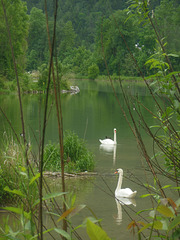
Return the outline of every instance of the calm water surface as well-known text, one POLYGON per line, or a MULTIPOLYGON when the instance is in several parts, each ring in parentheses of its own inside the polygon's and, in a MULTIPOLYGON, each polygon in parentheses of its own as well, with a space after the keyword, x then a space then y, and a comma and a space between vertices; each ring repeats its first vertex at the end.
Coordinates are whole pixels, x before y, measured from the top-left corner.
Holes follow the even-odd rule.
MULTIPOLYGON (((66 179, 66 185, 69 192, 76 194, 77 204, 85 204, 92 209, 98 218, 103 220, 101 223, 103 228, 112 239, 120 240, 133 239, 133 237, 127 229, 127 225, 131 222, 130 216, 134 219, 138 220, 136 213, 138 210, 147 208, 149 199, 142 199, 138 196, 143 195, 145 190, 138 186, 135 182, 134 176, 144 182, 145 180, 142 164, 142 159, 138 149, 136 141, 122 113, 109 83, 107 82, 98 82, 83 80, 74 82, 80 89, 80 93, 76 95, 64 94, 62 98, 63 120, 64 130, 72 130, 81 138, 85 139, 88 147, 94 154, 96 164, 95 169, 98 175, 83 179, 66 179), (117 183, 117 177, 114 173, 117 168, 124 168, 124 176, 123 187, 129 187, 133 190, 137 190, 137 197, 134 203, 129 206, 117 204, 114 197, 114 193, 117 183), (110 149, 103 149, 100 145, 99 138, 103 139, 107 136, 113 137, 113 129, 117 128, 117 147, 110 149)), ((42 124, 45 96, 43 95, 23 95, 23 103, 24 115, 27 132, 35 149, 37 145, 36 139, 39 139, 39 130, 42 124)), ((0 104, 5 111, 15 130, 18 134, 21 133, 20 116, 18 102, 18 97, 14 95, 4 96, 0 96, 0 104)), ((139 99, 148 107, 153 111, 154 105, 150 96, 145 87, 136 85, 131 83, 126 86, 128 93, 134 96, 138 95, 139 99)), ((51 109, 49 106, 50 114, 48 121, 46 136, 46 143, 58 141, 56 113, 55 106, 51 109)), ((82 223, 85 217, 91 216, 91 212, 85 209, 72 219, 74 227, 82 223)), ((0 132, 2 140, 4 131, 9 132, 9 127, 3 116, 0 114, 1 120, 0 132)), ((124 108, 127 114, 128 114, 118 83, 115 83, 115 87, 119 101, 124 108)), ((51 188, 56 191, 60 189, 60 183, 58 179, 53 179, 50 184, 51 188)), ((148 124, 152 126, 153 120, 144 109, 143 114, 148 124)), ((152 143, 146 134, 142 132, 146 144, 150 150, 152 143)), ((85 230, 80 229, 79 232, 84 240, 88 239, 85 230)), ((44 221, 50 226, 51 224, 49 217, 47 216, 44 221)), ((53 105, 53 97, 50 95, 50 105, 53 105)), ((132 102, 132 109, 135 107, 132 102)))

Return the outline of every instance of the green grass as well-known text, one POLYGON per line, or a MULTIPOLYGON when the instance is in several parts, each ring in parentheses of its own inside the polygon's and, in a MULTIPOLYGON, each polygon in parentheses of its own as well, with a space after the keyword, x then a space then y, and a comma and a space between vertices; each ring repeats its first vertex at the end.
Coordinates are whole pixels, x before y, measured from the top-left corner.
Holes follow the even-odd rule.
MULTIPOLYGON (((28 196, 28 192, 31 192, 31 195, 28 200, 30 201, 38 196, 38 192, 37 185, 31 184, 33 185, 29 186, 29 182, 30 180, 33 176, 33 175, 30 170, 28 176, 26 165, 24 150, 13 138, 14 137, 9 137, 5 132, 3 138, 4 136, 3 146, 1 147, 0 158, 0 205, 13 201, 15 206, 19 201, 21 198, 17 195, 14 194, 10 191, 5 191, 4 189, 5 187, 13 191, 14 190, 20 190, 23 195, 28 196)), ((37 173, 37 169, 38 168, 34 167, 34 163, 33 158, 30 151, 28 151, 28 159, 30 163, 34 173, 35 174, 37 173)), ((24 203, 27 201, 26 197, 23 199, 24 203)))
MULTIPOLYGON (((64 155, 65 167, 65 171, 69 173, 75 172, 92 171, 94 168, 94 162, 93 155, 87 148, 84 140, 79 138, 75 133, 68 131, 65 133, 64 142, 64 155)), ((51 171, 58 171, 61 169, 60 148, 59 144, 54 144, 50 143, 45 146, 44 155, 44 170, 51 171)))

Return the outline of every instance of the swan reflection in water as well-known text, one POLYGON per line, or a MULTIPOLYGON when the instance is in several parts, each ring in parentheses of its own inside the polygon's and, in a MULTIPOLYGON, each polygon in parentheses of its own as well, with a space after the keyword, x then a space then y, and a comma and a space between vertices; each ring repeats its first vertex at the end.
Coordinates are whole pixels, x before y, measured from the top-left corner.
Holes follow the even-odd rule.
POLYGON ((100 147, 100 151, 101 149, 104 153, 109 154, 113 153, 113 166, 115 166, 116 159, 116 155, 117 145, 110 145, 106 144, 108 145, 104 144, 101 144, 100 147))
POLYGON ((114 128, 114 140, 113 140, 110 138, 106 136, 105 139, 101 140, 103 139, 99 139, 100 143, 101 143, 100 148, 102 150, 106 153, 112 153, 113 151, 113 166, 115 165, 116 157, 116 148, 117 144, 116 133, 116 128, 114 128))
POLYGON ((116 224, 119 225, 122 223, 122 206, 120 205, 134 205, 132 206, 136 207, 136 203, 135 199, 121 198, 115 198, 115 200, 117 207, 117 213, 116 217, 114 217, 116 221, 116 224))
POLYGON ((133 191, 129 188, 121 188, 123 179, 123 169, 119 168, 115 173, 118 173, 119 175, 117 186, 115 192, 115 198, 117 206, 118 214, 116 218, 116 221, 118 225, 120 225, 122 221, 122 209, 121 205, 132 205, 136 206, 135 197, 137 193, 137 191, 133 191))

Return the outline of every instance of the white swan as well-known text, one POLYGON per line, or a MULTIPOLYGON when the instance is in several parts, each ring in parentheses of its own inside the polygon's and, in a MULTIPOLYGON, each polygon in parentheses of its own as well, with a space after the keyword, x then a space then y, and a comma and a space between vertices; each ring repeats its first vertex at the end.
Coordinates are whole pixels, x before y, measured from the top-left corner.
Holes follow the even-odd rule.
POLYGON ((115 197, 118 198, 134 198, 136 195, 137 191, 134 191, 134 192, 129 188, 121 189, 122 182, 123 176, 123 170, 121 169, 117 169, 117 172, 114 173, 119 173, 119 177, 117 187, 115 191, 115 197))
POLYGON ((103 144, 112 145, 113 144, 117 144, 116 137, 116 129, 114 129, 114 140, 110 139, 111 138, 106 138, 103 140, 99 139, 100 143, 103 144))

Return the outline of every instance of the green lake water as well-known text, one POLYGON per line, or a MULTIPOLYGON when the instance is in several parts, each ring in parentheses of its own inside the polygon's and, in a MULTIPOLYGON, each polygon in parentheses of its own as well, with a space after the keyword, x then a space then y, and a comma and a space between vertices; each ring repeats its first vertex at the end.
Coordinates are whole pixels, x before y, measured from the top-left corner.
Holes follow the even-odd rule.
MULTIPOLYGON (((96 164, 95 169, 98 175, 83 179, 66 179, 66 186, 68 191, 76 194, 77 204, 85 204, 92 209, 98 218, 103 220, 101 223, 103 228, 112 239, 119 240, 133 239, 133 237, 127 229, 128 224, 131 222, 130 215, 134 219, 138 220, 137 211, 148 208, 149 200, 140 198, 141 194, 145 194, 145 189, 135 183, 134 176, 139 179, 144 183, 145 179, 144 171, 142 167, 142 157, 138 148, 137 143, 120 109, 119 105, 110 85, 109 82, 97 81, 79 80, 71 83, 80 87, 80 92, 74 95, 68 94, 62 94, 63 125, 64 131, 68 130, 72 130, 81 138, 85 139, 88 149, 93 152, 96 164), (123 205, 117 204, 114 197, 114 193, 117 183, 117 177, 114 173, 117 168, 122 168, 124 171, 123 187, 129 187, 133 190, 137 190, 137 196, 134 205, 123 205), (103 139, 107 136, 113 137, 113 129, 117 128, 117 146, 110 149, 104 148, 100 145, 99 138, 103 139)), ((37 151, 37 142, 42 124, 45 99, 45 95, 41 94, 23 95, 22 100, 26 131, 35 151, 37 151)), ((0 103, 15 130, 19 135, 22 131, 21 126, 18 99, 17 95, 2 95, 0 98, 0 103)), ((124 87, 128 92, 128 96, 138 97, 141 102, 152 111, 155 111, 155 105, 150 95, 145 86, 129 83, 124 87)), ((58 142, 58 134, 56 113, 53 95, 50 95, 49 102, 49 108, 50 114, 48 119, 46 135, 46 143, 50 142, 58 142)), ((84 210, 72 219, 72 222, 74 227, 82 223, 85 217, 91 216, 90 211, 84 210)), ((2 141, 4 132, 10 133, 10 128, 4 117, 0 115, 1 121, 0 132, 2 141)), ((129 115, 118 83, 115 83, 115 88, 120 104, 124 108, 127 115, 129 115)), ((50 184, 51 189, 55 191, 60 190, 60 179, 51 179, 50 184)), ((143 140, 151 154, 152 141, 142 130, 143 140)), ((144 109, 142 113, 148 125, 153 125, 154 121, 151 115, 144 109)), ((83 240, 88 239, 85 229, 80 229, 79 232, 83 240)), ((45 222, 50 228, 51 224, 49 216, 45 215, 45 222)), ((133 101, 131 107, 136 118, 135 106, 133 101)), ((153 181, 151 175, 149 181, 153 181)))

